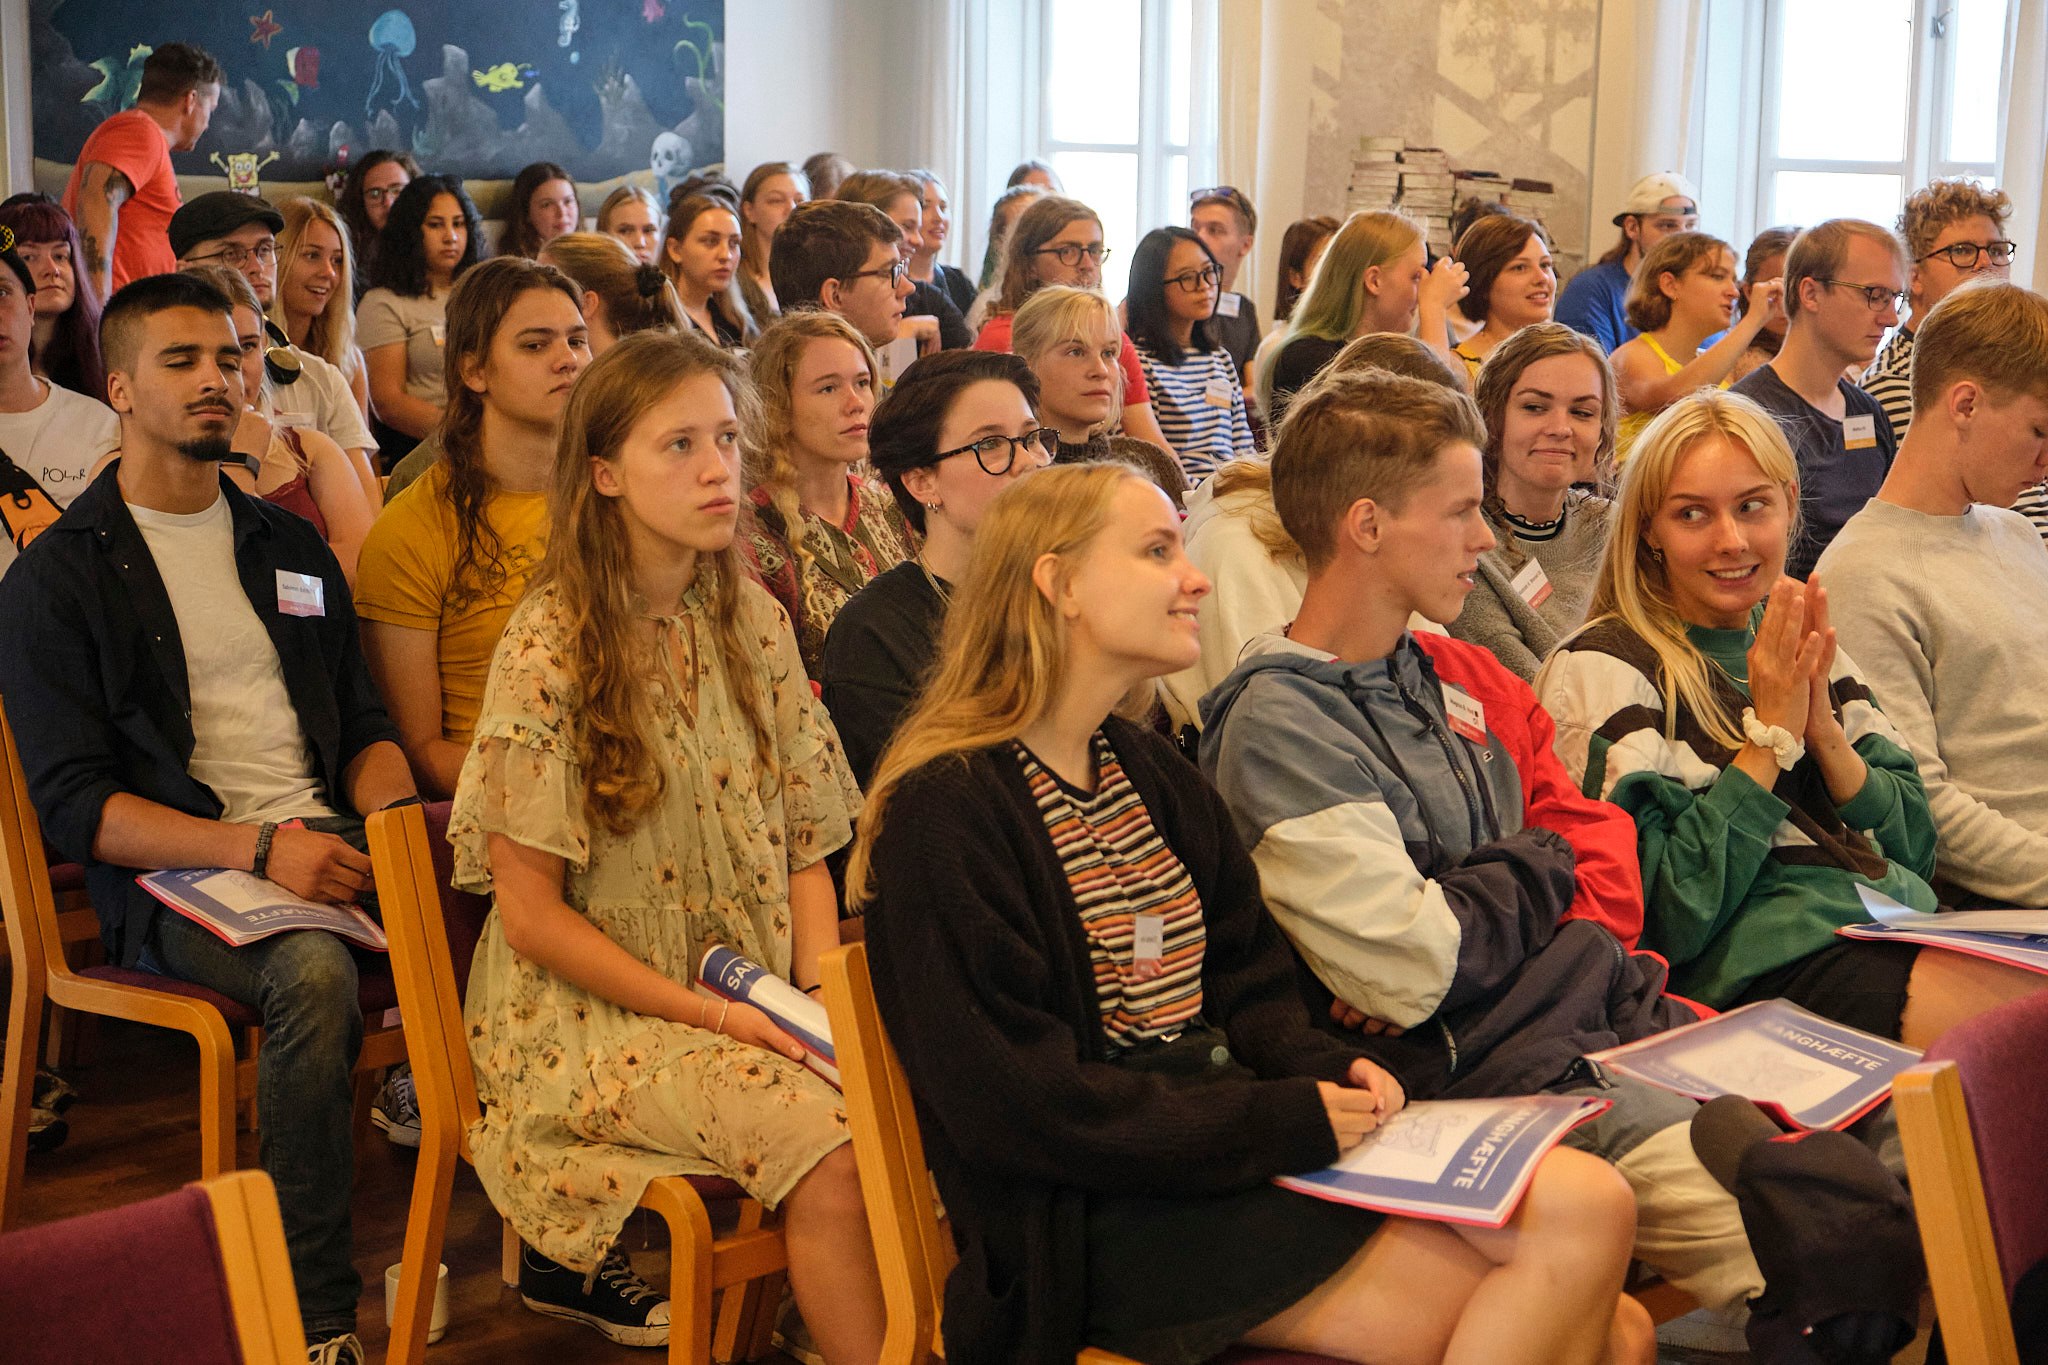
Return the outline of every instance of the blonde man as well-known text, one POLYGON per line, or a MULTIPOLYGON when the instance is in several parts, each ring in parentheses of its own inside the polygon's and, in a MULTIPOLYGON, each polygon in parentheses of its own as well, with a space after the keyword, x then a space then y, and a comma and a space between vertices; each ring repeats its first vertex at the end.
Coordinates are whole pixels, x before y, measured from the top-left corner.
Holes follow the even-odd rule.
POLYGON ((1849 521, 1821 561, 1841 645, 1861 662, 1885 712, 1910 744, 1935 817, 1941 874, 1972 897, 2029 905, 2048 904, 2048 789, 2038 776, 2048 753, 2048 725, 2038 705, 2039 680, 2048 667, 2048 551, 2023 517, 2006 509, 2021 488, 2041 481, 2048 464, 2048 298, 2004 281, 1984 281, 1953 291, 1924 317, 1914 358, 1912 426, 1877 497, 1849 521))

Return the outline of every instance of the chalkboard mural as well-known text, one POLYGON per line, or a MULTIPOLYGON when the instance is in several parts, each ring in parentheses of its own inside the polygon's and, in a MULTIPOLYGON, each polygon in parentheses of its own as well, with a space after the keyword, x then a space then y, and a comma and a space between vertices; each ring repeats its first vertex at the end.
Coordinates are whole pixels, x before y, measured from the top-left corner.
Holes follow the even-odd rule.
POLYGON ((155 44, 179 40, 201 45, 221 62, 228 76, 210 129, 194 151, 173 156, 179 174, 225 174, 235 187, 254 190, 261 178, 316 181, 375 148, 408 149, 429 169, 488 179, 508 178, 529 161, 554 160, 585 182, 645 171, 666 185, 724 160, 723 0, 399 0, 266 0, 168 7, 159 0, 31 0, 35 155, 68 165, 101 119, 133 104, 143 62, 155 44))

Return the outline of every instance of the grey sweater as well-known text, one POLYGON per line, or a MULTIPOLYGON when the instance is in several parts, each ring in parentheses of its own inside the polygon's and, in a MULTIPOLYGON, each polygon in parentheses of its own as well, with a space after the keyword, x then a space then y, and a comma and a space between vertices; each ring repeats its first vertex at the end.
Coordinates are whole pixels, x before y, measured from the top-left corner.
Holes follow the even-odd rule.
POLYGON ((1576 490, 1567 494, 1565 524, 1558 537, 1544 541, 1522 541, 1497 514, 1487 518, 1499 542, 1495 549, 1481 556, 1476 584, 1457 620, 1448 626, 1451 636, 1487 648, 1513 673, 1532 683, 1539 666, 1561 638, 1582 624, 1606 539, 1609 500, 1576 490), (1540 607, 1531 607, 1511 583, 1531 558, 1541 565, 1553 589, 1540 607))
POLYGON ((1926 788, 1939 840, 1938 875, 1978 896, 2030 906, 2048 905, 2048 718, 2039 701, 2048 666, 2048 549, 2023 515, 1975 504, 1961 517, 1931 515, 1874 499, 1844 525, 1817 565, 1842 650, 1856 659, 1887 716, 1908 741, 1926 788))

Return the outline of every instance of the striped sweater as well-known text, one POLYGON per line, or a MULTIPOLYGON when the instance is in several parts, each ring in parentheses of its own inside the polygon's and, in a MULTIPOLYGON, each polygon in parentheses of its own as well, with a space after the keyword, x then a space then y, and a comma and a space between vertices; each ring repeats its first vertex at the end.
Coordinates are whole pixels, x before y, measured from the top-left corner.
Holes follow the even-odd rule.
POLYGON ((1237 458, 1253 458, 1256 452, 1240 381, 1231 354, 1219 346, 1207 351, 1186 350, 1177 365, 1139 344, 1138 352, 1160 428, 1177 455, 1190 482, 1199 482, 1220 465, 1237 458))
MULTIPOLYGON (((1718 1007, 1732 1002, 1757 978, 1831 945, 1838 926, 1870 920, 1857 889, 1867 885, 1915 908, 1932 911, 1935 834, 1925 789, 1902 738, 1875 705, 1846 654, 1836 653, 1830 692, 1845 733, 1870 770, 1864 786, 1846 805, 1833 803, 1815 760, 1806 756, 1768 792, 1732 764, 1735 752, 1709 737, 1689 710, 1667 717, 1655 655, 1643 639, 1607 620, 1561 646, 1538 676, 1538 698, 1556 721, 1558 754, 1585 792, 1622 806, 1636 821, 1646 905, 1641 945, 1671 962, 1673 991, 1718 1007)), ((1755 617, 1747 630, 1691 630, 1694 643, 1718 665, 1714 677, 1723 702, 1735 716, 1748 704, 1745 653, 1754 635, 1755 617)))

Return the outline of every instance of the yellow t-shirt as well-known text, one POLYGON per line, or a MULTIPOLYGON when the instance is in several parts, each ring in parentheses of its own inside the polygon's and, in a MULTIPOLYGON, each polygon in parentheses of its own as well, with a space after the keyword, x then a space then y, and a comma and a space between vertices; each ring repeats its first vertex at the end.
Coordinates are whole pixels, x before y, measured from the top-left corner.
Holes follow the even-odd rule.
POLYGON ((358 616, 365 620, 436 633, 442 694, 443 738, 467 746, 477 720, 492 655, 514 607, 545 552, 549 505, 545 492, 498 492, 487 503, 484 516, 501 541, 504 580, 489 597, 452 604, 449 599, 458 541, 455 514, 447 495, 447 465, 438 463, 384 507, 365 540, 360 554, 355 601, 358 616))

